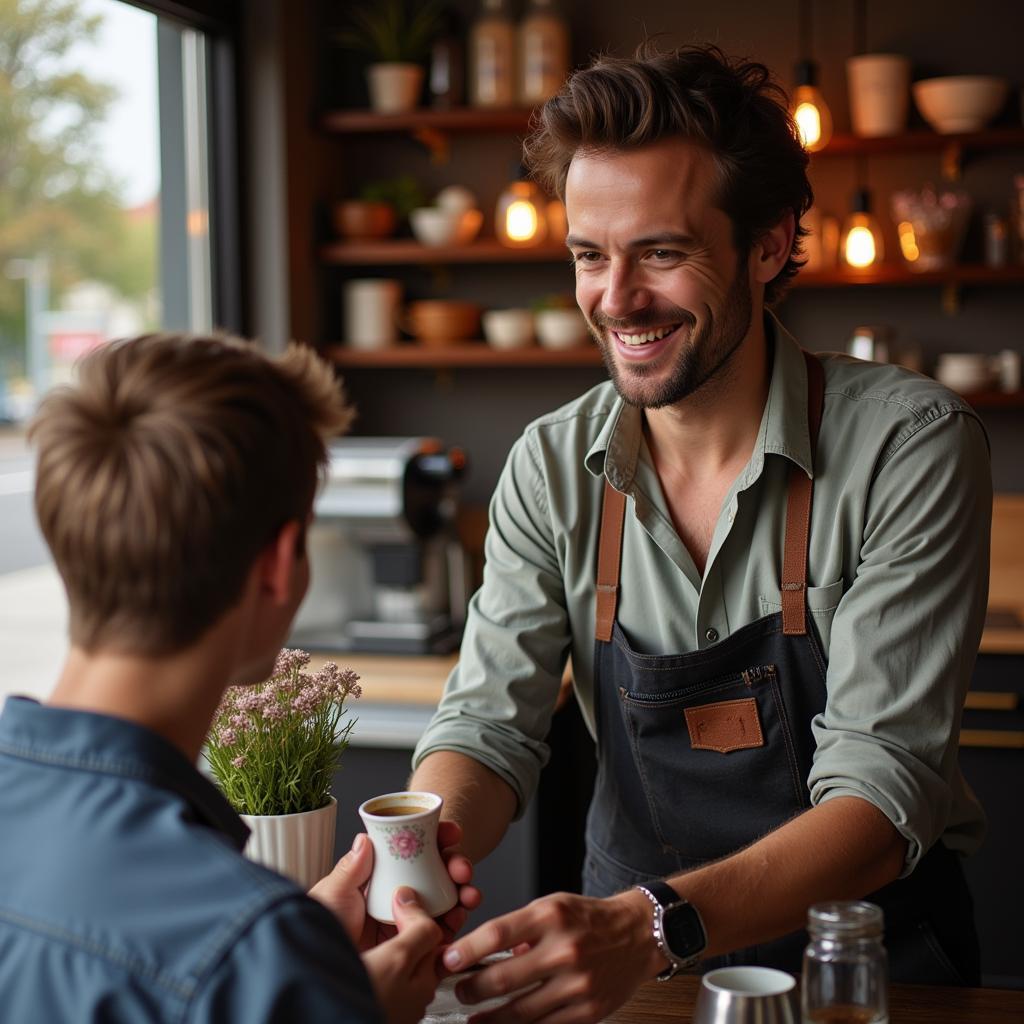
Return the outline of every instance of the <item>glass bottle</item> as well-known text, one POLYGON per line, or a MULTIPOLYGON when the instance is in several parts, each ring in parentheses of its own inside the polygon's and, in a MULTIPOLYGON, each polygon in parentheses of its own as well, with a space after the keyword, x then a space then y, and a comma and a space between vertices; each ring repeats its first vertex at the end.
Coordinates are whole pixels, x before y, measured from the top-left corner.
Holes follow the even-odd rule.
POLYGON ((509 14, 506 0, 483 0, 481 13, 473 25, 470 34, 470 103, 477 107, 509 107, 515 104, 515 27, 509 14))
POLYGON ((432 44, 428 78, 428 85, 432 107, 439 109, 449 109, 462 105, 464 97, 464 57, 461 28, 456 12, 448 11, 445 16, 442 31, 432 44))
POLYGON ((804 953, 801 992, 803 1024, 888 1024, 888 967, 886 951, 882 943, 884 922, 882 909, 867 901, 817 903, 809 909, 807 927, 811 939, 804 953))
POLYGON ((522 104, 531 105, 543 102, 558 92, 567 77, 569 64, 569 36, 567 22, 557 11, 553 0, 531 0, 519 28, 519 100, 522 104))

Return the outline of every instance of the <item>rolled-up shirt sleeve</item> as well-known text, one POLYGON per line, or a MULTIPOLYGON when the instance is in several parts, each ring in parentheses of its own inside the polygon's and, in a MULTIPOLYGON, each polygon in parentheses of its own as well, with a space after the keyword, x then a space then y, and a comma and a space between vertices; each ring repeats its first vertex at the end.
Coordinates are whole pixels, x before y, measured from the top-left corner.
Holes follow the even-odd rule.
POLYGON ((475 759, 496 772, 515 791, 520 816, 534 792, 549 753, 545 741, 570 645, 560 556, 551 527, 544 479, 529 431, 513 446, 491 501, 482 588, 471 599, 459 662, 450 676, 438 710, 416 748, 413 761, 416 767, 427 755, 440 750, 456 751, 475 759))
MULTIPOLYGON (((879 808, 908 842, 904 876, 943 833, 955 843, 957 823, 950 820, 960 779, 957 764, 960 721, 984 621, 987 598, 992 491, 988 445, 981 425, 972 415, 955 412, 936 416, 894 442, 880 460, 868 500, 857 574, 839 603, 832 623, 827 678, 827 707, 811 724, 817 746, 808 784, 813 805, 845 794, 861 797, 879 808)), ((978 830, 976 820, 964 827, 978 830)))

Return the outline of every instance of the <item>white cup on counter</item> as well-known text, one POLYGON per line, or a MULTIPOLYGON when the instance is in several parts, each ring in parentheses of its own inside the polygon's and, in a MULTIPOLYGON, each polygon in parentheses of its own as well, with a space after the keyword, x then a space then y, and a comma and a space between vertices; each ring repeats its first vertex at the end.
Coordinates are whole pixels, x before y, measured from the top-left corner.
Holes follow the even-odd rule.
POLYGON ((482 320, 485 339, 490 346, 497 349, 515 349, 530 346, 534 341, 534 325, 531 310, 523 308, 490 309, 483 314, 482 320))

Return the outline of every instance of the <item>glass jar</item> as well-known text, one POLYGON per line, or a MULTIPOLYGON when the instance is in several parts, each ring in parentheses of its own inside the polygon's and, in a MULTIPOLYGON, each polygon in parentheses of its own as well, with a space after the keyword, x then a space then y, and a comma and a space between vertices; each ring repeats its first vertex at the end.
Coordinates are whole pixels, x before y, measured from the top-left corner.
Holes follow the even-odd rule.
POLYGON ((887 954, 882 942, 884 921, 882 909, 865 901, 818 903, 809 909, 807 927, 811 939, 804 953, 801 989, 802 1021, 807 1024, 888 1024, 888 973, 887 954))

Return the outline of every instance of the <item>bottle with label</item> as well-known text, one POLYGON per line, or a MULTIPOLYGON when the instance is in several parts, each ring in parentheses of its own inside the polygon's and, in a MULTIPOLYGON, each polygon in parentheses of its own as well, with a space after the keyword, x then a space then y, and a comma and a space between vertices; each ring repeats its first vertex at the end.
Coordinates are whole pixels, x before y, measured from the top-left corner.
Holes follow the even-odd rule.
POLYGON ((481 13, 473 25, 470 34, 470 102, 475 107, 511 107, 516 101, 515 81, 515 27, 508 12, 507 0, 483 0, 481 13))
POLYGON ((569 66, 569 35, 567 22, 557 11, 554 0, 531 0, 519 28, 519 83, 518 94, 521 104, 530 105, 543 102, 558 92, 567 77, 569 66))
POLYGON ((887 954, 882 942, 884 921, 882 910, 874 904, 864 901, 845 901, 816 904, 809 909, 807 925, 810 941, 804 952, 801 992, 803 1024, 888 1024, 888 969, 887 954))

